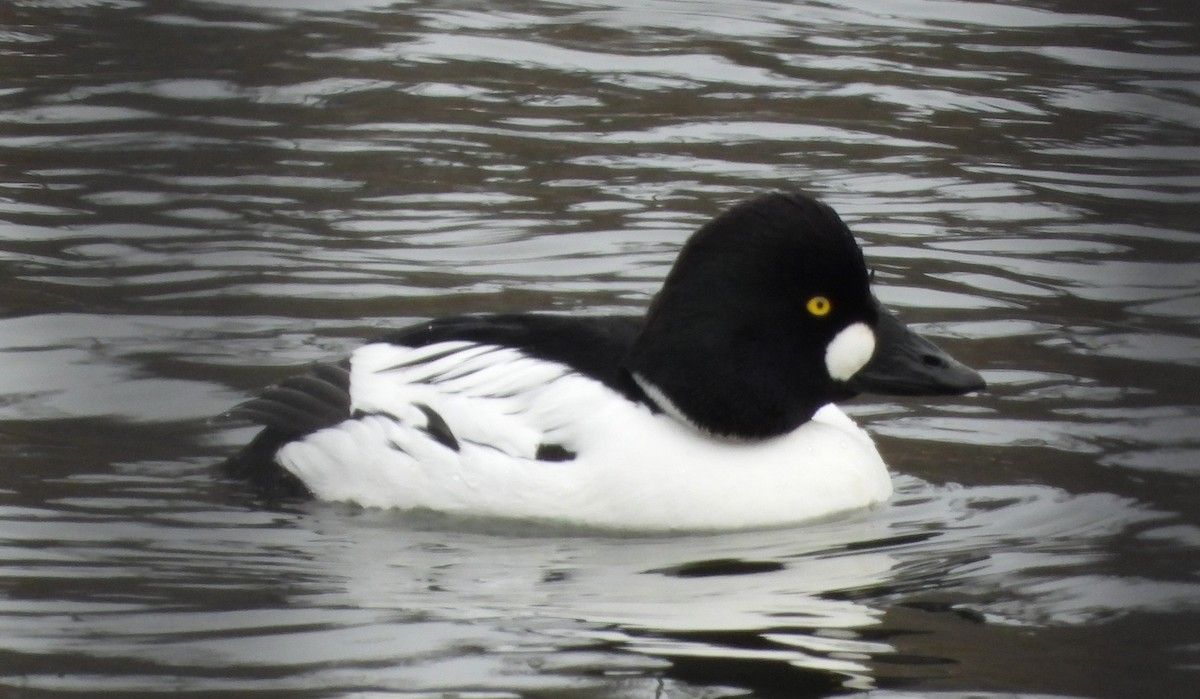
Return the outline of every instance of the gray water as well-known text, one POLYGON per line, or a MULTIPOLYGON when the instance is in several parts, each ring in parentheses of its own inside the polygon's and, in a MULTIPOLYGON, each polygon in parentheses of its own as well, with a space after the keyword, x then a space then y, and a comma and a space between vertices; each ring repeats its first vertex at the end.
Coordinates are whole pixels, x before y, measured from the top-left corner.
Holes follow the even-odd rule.
POLYGON ((998 697, 1192 697, 1200 677, 1200 165, 1200 28, 1193 2, 722 1, 388 2, 381 0, 7 0, 0 8, 0 696, 513 697, 998 697), (885 302, 988 378, 987 394, 943 399, 858 399, 847 408, 877 439, 899 489, 886 507, 801 528, 704 536, 627 538, 308 503, 268 508, 214 467, 253 431, 211 419, 259 388, 404 323, 456 312, 534 310, 597 313, 643 309, 690 230, 741 197, 799 185, 831 201, 860 237, 885 302))

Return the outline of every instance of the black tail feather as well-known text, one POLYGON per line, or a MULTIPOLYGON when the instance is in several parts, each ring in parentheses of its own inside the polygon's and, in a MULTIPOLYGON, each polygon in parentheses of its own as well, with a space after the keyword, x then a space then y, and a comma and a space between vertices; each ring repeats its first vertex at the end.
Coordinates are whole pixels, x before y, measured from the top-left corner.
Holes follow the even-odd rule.
POLYGON ((308 499, 313 496, 301 480, 289 472, 275 461, 274 456, 280 447, 292 439, 270 428, 265 428, 246 446, 227 460, 220 466, 227 477, 248 482, 259 496, 269 501, 292 499, 308 499))
POLYGON ((266 499, 312 497, 306 485, 276 462, 275 455, 282 446, 313 432, 338 424, 350 417, 350 382, 348 362, 315 366, 307 373, 287 379, 280 384, 266 389, 260 395, 229 410, 222 418, 244 420, 265 426, 249 444, 223 464, 223 470, 231 477, 247 481, 266 499))

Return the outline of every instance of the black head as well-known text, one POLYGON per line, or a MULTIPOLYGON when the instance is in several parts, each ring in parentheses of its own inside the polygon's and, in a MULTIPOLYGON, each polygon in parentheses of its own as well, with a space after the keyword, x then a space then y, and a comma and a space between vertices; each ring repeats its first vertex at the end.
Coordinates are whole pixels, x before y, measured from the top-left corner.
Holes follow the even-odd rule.
POLYGON ((876 355, 876 328, 885 312, 871 294, 868 268, 850 230, 830 207, 801 192, 767 194, 736 205, 702 227, 687 241, 649 310, 643 328, 628 358, 627 368, 648 396, 665 410, 709 433, 741 439, 758 439, 782 434, 807 421, 820 406, 855 395, 848 381, 876 355))

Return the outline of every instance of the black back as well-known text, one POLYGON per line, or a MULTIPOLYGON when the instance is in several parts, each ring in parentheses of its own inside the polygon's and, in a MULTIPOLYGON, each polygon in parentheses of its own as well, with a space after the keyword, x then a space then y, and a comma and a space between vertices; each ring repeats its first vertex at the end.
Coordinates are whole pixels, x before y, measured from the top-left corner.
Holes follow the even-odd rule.
POLYGON ((443 318, 405 328, 384 336, 381 340, 403 346, 418 347, 440 342, 457 340, 511 347, 537 358, 561 363, 633 399, 641 399, 641 393, 625 371, 623 364, 641 328, 642 318, 637 316, 575 316, 533 313, 523 314, 472 315, 443 318))

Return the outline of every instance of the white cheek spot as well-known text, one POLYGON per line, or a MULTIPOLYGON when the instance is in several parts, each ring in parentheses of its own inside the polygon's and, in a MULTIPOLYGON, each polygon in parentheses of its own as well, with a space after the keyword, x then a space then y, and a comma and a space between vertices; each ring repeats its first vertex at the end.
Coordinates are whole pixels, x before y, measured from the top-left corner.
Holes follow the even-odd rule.
POLYGON ((825 360, 828 373, 835 380, 846 381, 866 365, 874 353, 876 342, 875 334, 870 327, 861 322, 852 324, 843 329, 831 340, 826 349, 825 360))

